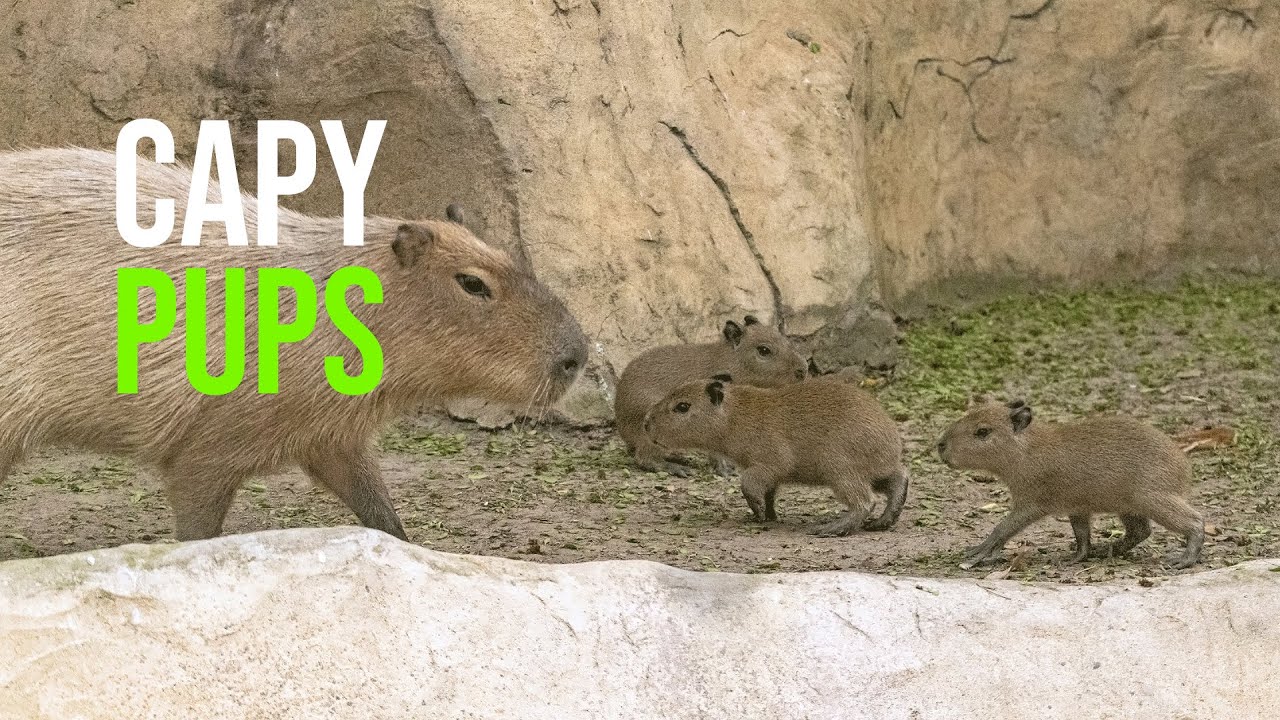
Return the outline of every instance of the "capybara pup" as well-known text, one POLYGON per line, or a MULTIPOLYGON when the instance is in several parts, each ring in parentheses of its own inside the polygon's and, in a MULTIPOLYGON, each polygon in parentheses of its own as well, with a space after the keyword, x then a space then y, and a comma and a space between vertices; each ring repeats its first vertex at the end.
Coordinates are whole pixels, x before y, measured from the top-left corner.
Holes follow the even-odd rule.
POLYGON ((1034 422, 1032 408, 1022 401, 1003 403, 986 400, 979 402, 945 432, 937 446, 942 460, 951 468, 991 473, 1008 487, 1011 499, 1010 512, 982 543, 967 552, 964 566, 971 567, 996 555, 1010 538, 1041 518, 1053 514, 1069 516, 1076 541, 1076 563, 1090 556, 1090 520, 1093 513, 1117 513, 1125 526, 1125 535, 1100 554, 1124 555, 1149 536, 1151 519, 1187 540, 1184 555, 1170 563, 1174 569, 1187 569, 1198 561, 1205 536, 1202 516, 1186 502, 1193 471, 1189 460, 1171 439, 1152 427, 1131 418, 1097 416, 1068 423, 1034 422))
MULTIPOLYGON (((389 421, 426 403, 467 396, 523 407, 555 401, 575 379, 586 361, 586 342, 578 324, 556 296, 503 252, 483 243, 458 223, 366 217, 363 246, 344 247, 342 218, 315 218, 280 209, 278 247, 229 247, 222 222, 205 223, 200 247, 181 246, 176 236, 154 249, 137 249, 122 240, 115 222, 115 154, 85 149, 48 149, 0 154, 0 440, 0 479, 32 449, 55 445, 133 457, 160 470, 176 517, 176 537, 185 540, 217 536, 236 489, 248 478, 299 464, 314 482, 334 492, 364 524, 404 539, 404 531, 380 476, 372 440, 389 421), (355 345, 326 317, 325 308, 342 302, 322 295, 314 329, 306 338, 279 346, 277 393, 258 393, 259 339, 251 327, 244 335, 246 372, 238 387, 222 395, 202 395, 188 383, 183 321, 191 322, 183 269, 207 269, 208 372, 216 377, 224 371, 228 268, 243 268, 248 323, 258 317, 259 270, 290 267, 306 272, 321 295, 329 278, 345 265, 369 268, 382 283, 382 302, 364 302, 358 287, 347 288, 345 304, 380 344, 384 362, 381 382, 369 394, 343 395, 325 380, 329 357, 355 376, 364 362, 355 345), (134 267, 163 270, 177 285, 178 321, 170 335, 139 349, 138 393, 117 393, 117 269, 134 267)), ((183 166, 138 162, 139 225, 152 224, 156 198, 176 198, 176 229, 182 229, 191 170, 183 166)), ((279 292, 278 318, 285 324, 301 314, 296 292, 279 292)), ((156 292, 139 292, 139 318, 146 323, 156 317, 156 292)), ((249 238, 256 238, 257 202, 246 194, 242 199, 249 238)), ((216 183, 210 185, 209 202, 220 202, 216 183)))
POLYGON ((652 407, 645 421, 646 430, 657 447, 670 451, 686 449, 699 450, 730 459, 739 467, 742 493, 757 521, 776 521, 775 498, 780 484, 827 486, 848 509, 840 517, 813 530, 819 536, 844 536, 861 529, 886 530, 896 523, 904 504, 910 480, 902 461, 902 444, 896 426, 873 395, 838 379, 817 378, 775 388, 760 388, 717 379, 684 384, 652 407), (885 496, 885 506, 878 518, 868 520, 875 492, 885 496))
POLYGON ((748 314, 741 325, 731 320, 725 323, 720 341, 710 343, 661 346, 644 352, 629 363, 617 383, 615 401, 615 425, 626 445, 634 454, 638 467, 652 471, 663 470, 676 475, 686 475, 689 470, 669 461, 665 452, 654 446, 643 430, 644 417, 650 407, 682 384, 722 373, 729 373, 740 383, 768 387, 797 382, 806 377, 807 363, 788 339, 777 330, 748 314))

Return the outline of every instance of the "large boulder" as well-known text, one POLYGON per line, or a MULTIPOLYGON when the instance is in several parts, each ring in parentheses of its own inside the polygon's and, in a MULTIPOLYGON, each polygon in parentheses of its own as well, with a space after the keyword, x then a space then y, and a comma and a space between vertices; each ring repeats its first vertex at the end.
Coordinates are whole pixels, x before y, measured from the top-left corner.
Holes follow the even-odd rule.
MULTIPOLYGON (((570 402, 582 414, 599 414, 617 371, 653 342, 711 339, 723 319, 747 313, 777 317, 790 334, 823 338, 876 363, 892 345, 892 325, 875 306, 905 307, 940 294, 987 293, 1043 281, 1078 283, 1155 275, 1207 262, 1251 270, 1280 271, 1280 169, 1273 139, 1280 135, 1280 5, 1254 2, 1056 0, 717 0, 695 4, 656 0, 385 0, 177 0, 166 2, 70 0, 12 4, 0 20, 8 51, 0 54, 0 144, 112 146, 118 128, 131 117, 158 117, 176 131, 179 156, 190 157, 199 118, 233 120, 244 187, 252 189, 257 119, 346 120, 351 136, 370 117, 390 121, 366 198, 370 213, 439 216, 450 201, 463 204, 480 233, 530 259, 540 274, 562 292, 597 344, 587 397, 570 402)), ((322 158, 315 188, 289 202, 306 213, 337 214, 341 196, 330 164, 322 158)))
POLYGON ((139 546, 0 564, 0 718, 384 718, 397 717, 566 719, 754 717, 797 718, 1259 717, 1280 704, 1275 655, 1280 642, 1280 561, 1264 561, 1142 585, 1036 586, 1007 581, 927 580, 846 573, 735 575, 683 571, 648 562, 606 562, 559 566, 431 552, 371 530, 336 528, 267 532, 171 546, 139 546))

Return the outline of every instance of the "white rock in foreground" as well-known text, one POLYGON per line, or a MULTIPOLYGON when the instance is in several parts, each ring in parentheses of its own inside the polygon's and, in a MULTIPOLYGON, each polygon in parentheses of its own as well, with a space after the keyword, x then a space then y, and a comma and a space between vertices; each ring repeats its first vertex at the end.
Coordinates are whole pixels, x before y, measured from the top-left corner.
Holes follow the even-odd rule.
POLYGON ((0 564, 0 718, 549 718, 1175 718, 1260 717, 1280 706, 1280 596, 1280 561, 1262 561, 1143 587, 1024 586, 1019 583, 900 579, 852 573, 741 575, 691 573, 648 562, 607 562, 560 566, 436 553, 363 529, 274 531, 182 545, 144 546, 0 564))

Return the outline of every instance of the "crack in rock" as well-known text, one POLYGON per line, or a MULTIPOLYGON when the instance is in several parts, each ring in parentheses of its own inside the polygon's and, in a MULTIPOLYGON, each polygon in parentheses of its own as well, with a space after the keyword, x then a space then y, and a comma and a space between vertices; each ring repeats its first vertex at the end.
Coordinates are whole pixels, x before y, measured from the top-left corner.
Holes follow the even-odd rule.
POLYGON ((1237 33, 1250 33, 1257 29, 1257 24, 1254 18, 1247 10, 1226 8, 1219 7, 1213 19, 1203 32, 1205 37, 1211 37, 1224 21, 1235 21, 1238 25, 1237 33))
POLYGON ((936 69, 937 75, 958 84, 962 89, 970 109, 970 124, 972 132, 978 141, 985 144, 990 142, 989 137, 982 133, 977 123, 977 106, 972 94, 973 85, 996 67, 1014 62, 1017 57, 1005 57, 1004 53, 1014 21, 1034 22, 1055 5, 1057 0, 1045 0, 1040 6, 1028 12, 1012 14, 1008 16, 996 49, 992 54, 978 56, 966 61, 940 57, 924 57, 916 60, 900 107, 890 98, 889 106, 896 119, 904 119, 914 85, 916 75, 923 65, 940 65, 936 69), (966 71, 975 66, 980 66, 976 72, 966 73, 950 73, 947 64, 966 71))
POLYGON ((1046 0, 1041 6, 1027 13, 1015 14, 1010 15, 1010 20, 1034 20, 1040 18, 1038 17, 1053 6, 1056 0, 1046 0))
POLYGON ((738 38, 743 38, 750 34, 750 31, 745 33, 729 28, 725 28, 718 33, 707 42, 709 42, 718 38, 726 34, 731 34, 738 38))
POLYGON ((977 106, 972 93, 973 85, 997 66, 1013 62, 1012 58, 1002 60, 995 56, 982 56, 964 63, 955 63, 962 69, 967 69, 975 65, 982 65, 981 69, 966 79, 948 72, 948 68, 944 65, 937 68, 937 74, 958 84, 962 88, 970 110, 970 126, 975 137, 982 143, 989 143, 989 138, 980 130, 977 119, 977 106))
POLYGON ((785 333, 785 323, 784 306, 780 289, 761 252, 755 242, 754 236, 746 226, 739 209, 734 200, 727 183, 704 162, 682 129, 665 121, 659 121, 680 142, 686 153, 718 189, 739 232, 755 260, 770 289, 774 311, 774 320, 780 332, 785 333))

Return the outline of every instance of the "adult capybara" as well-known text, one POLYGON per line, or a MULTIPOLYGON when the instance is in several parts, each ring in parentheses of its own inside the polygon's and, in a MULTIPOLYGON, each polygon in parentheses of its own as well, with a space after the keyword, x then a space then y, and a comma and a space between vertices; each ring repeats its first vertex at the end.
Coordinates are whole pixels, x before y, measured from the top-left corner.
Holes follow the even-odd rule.
MULTIPOLYGON (((278 247, 228 247, 222 223, 205 223, 200 247, 178 245, 191 178, 189 168, 140 161, 138 167, 139 225, 151 225, 156 198, 176 198, 175 237, 160 247, 138 250, 121 239, 115 220, 115 154, 80 149, 48 149, 0 154, 0 480, 31 451, 51 444, 132 457, 159 470, 166 485, 179 540, 217 536, 234 493, 247 478, 299 464, 314 482, 334 492, 365 525, 404 539, 404 531, 380 477, 372 440, 389 421, 426 403, 467 396, 524 407, 556 400, 576 378, 586 359, 586 340, 561 301, 505 253, 482 242, 458 223, 366 217, 363 247, 345 247, 341 218, 315 218, 280 209, 278 247), (348 374, 359 374, 362 356, 320 309, 313 333, 279 349, 279 392, 259 395, 256 327, 259 268, 287 268, 305 270, 321 294, 330 275, 343 266, 362 266, 375 272, 383 288, 382 303, 365 303, 359 288, 348 288, 345 303, 380 343, 385 365, 380 385, 365 395, 341 395, 326 382, 325 357, 341 358, 348 374), (204 395, 191 388, 187 375, 184 339, 185 268, 207 268, 208 371, 216 376, 224 370, 226 268, 245 268, 248 327, 245 380, 227 395, 204 395), (178 323, 169 337, 140 348, 138 393, 117 394, 117 270, 128 266, 163 269, 177 285, 178 323)), ((256 237, 257 207, 253 197, 242 197, 249 239, 256 237)), ((288 323, 298 310, 295 294, 281 292, 279 319, 288 323)), ((142 291, 139 316, 145 323, 156 315, 155 293, 142 291)), ((208 201, 221 201, 214 183, 208 201)))

